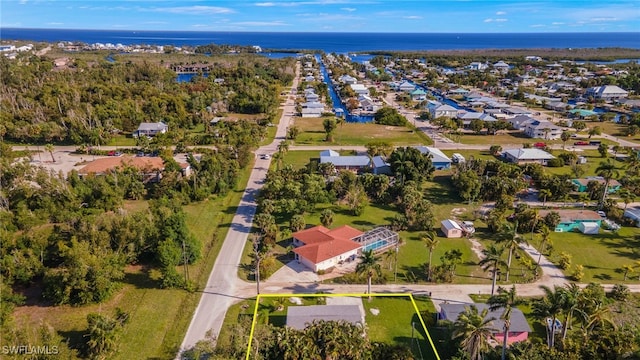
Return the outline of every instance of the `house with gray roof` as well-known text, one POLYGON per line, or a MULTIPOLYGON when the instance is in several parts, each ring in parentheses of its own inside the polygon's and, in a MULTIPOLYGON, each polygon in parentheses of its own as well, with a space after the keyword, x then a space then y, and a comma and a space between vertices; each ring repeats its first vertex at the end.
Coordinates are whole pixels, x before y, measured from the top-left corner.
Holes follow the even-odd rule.
POLYGON ((422 146, 418 146, 415 148, 423 154, 428 154, 431 158, 432 164, 436 170, 450 169, 452 160, 440 150, 436 148, 432 147, 422 146))
POLYGON ((377 175, 383 174, 390 175, 392 174, 392 171, 390 165, 383 156, 374 156, 372 159, 372 163, 373 173, 377 175))
POLYGON ((623 89, 615 85, 604 85, 602 86, 589 88, 586 92, 586 96, 591 96, 597 99, 603 99, 607 100, 614 99, 626 98, 629 93, 623 89))
POLYGON ((502 155, 506 161, 511 162, 516 164, 531 163, 539 163, 543 165, 547 164, 548 160, 554 159, 555 157, 549 153, 540 149, 534 148, 522 148, 520 149, 511 149, 503 151, 502 155))
POLYGON ((368 155, 342 156, 336 152, 332 150, 325 150, 320 153, 320 163, 329 163, 333 164, 336 170, 346 170, 359 171, 371 166, 372 162, 368 155))
POLYGON ((289 306, 287 309, 286 322, 286 326, 298 330, 303 330, 309 325, 315 321, 345 321, 360 326, 364 326, 365 320, 358 305, 312 305, 308 306, 289 306))
POLYGON ((458 110, 451 106, 446 104, 442 104, 434 102, 429 104, 428 108, 432 118, 435 119, 440 117, 456 118, 458 110))
POLYGON ((524 129, 524 133, 528 136, 532 138, 538 138, 548 140, 559 139, 564 129, 550 122, 546 121, 534 120, 536 121, 526 123, 524 129))
POLYGON ((158 134, 165 134, 168 130, 168 125, 162 122, 158 122, 152 123, 144 122, 139 125, 137 130, 132 133, 133 137, 137 137, 142 136, 152 137, 158 134))
POLYGON ((525 129, 526 125, 533 122, 537 121, 537 120, 526 115, 519 115, 512 118, 505 120, 514 128, 512 129, 518 130, 525 129))
MULTIPOLYGON (((528 324, 522 311, 517 308, 512 308, 511 313, 509 330, 507 342, 510 344, 517 342, 528 340, 528 335, 532 330, 528 324)), ((467 304, 443 304, 440 304, 440 311, 438 314, 438 319, 455 322, 462 313, 471 306, 475 306, 480 314, 485 309, 489 310, 489 305, 481 303, 467 304)), ((492 335, 497 339, 502 339, 504 335, 504 320, 500 319, 504 310, 500 308, 493 311, 488 311, 487 315, 485 319, 494 319, 489 323, 492 330, 492 335)))
POLYGON ((305 118, 316 117, 321 117, 323 112, 323 108, 310 107, 306 107, 301 109, 301 117, 305 118))

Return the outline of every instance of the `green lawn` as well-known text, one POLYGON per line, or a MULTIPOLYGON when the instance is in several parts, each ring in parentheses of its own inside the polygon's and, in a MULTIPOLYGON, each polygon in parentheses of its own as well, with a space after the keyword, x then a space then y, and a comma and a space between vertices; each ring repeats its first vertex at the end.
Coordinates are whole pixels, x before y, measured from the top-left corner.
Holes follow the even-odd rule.
POLYGON ((129 135, 117 135, 110 139, 110 141, 106 144, 109 146, 116 146, 131 147, 135 147, 136 145, 136 139, 129 135))
POLYGON ((618 270, 625 265, 636 266, 636 270, 625 283, 639 283, 637 261, 640 261, 640 228, 623 227, 617 234, 607 231, 601 230, 599 235, 585 235, 576 232, 560 233, 552 233, 551 238, 553 244, 552 261, 557 261, 559 253, 566 252, 572 256, 572 267, 565 273, 570 274, 575 265, 583 265, 585 277, 580 282, 623 283, 623 274, 618 270))
POLYGON ((334 132, 334 141, 330 143, 325 141, 326 135, 323 126, 323 122, 325 118, 302 118, 296 117, 293 124, 300 129, 300 133, 295 141, 295 145, 365 145, 370 142, 375 141, 385 141, 397 146, 420 145, 431 144, 430 139, 420 131, 415 131, 407 127, 400 127, 381 125, 370 123, 345 123, 338 125, 334 132))
POLYGON ((628 125, 620 124, 608 121, 608 122, 587 123, 589 124, 587 125, 598 126, 601 128, 603 133, 618 137, 628 141, 632 141, 640 143, 640 132, 634 136, 627 136, 627 131, 628 125))
MULTIPOLYGON (((363 297, 363 303, 365 310, 365 321, 367 325, 367 333, 371 341, 392 344, 403 344, 409 347, 417 358, 430 359, 437 359, 436 355, 422 326, 420 319, 420 314, 416 312, 409 296, 374 296, 370 301, 363 297), (373 315, 370 309, 375 309, 379 310, 379 315, 373 315)), ((435 313, 435 307, 429 298, 425 297, 417 297, 415 300, 419 312, 424 313, 430 316, 435 313)), ((426 323, 429 319, 423 319, 426 323)))

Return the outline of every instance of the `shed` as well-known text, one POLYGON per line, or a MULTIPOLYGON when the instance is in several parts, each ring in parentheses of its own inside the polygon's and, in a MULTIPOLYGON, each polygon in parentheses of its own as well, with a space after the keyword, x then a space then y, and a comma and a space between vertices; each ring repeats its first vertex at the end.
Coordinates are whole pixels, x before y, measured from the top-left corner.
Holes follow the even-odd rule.
POLYGON ((456 222, 454 220, 446 219, 441 222, 441 229, 446 238, 459 238, 463 236, 463 230, 461 226, 456 222))
POLYGON ((583 222, 578 224, 578 230, 584 234, 598 234, 599 232, 600 227, 598 223, 594 222, 583 222))

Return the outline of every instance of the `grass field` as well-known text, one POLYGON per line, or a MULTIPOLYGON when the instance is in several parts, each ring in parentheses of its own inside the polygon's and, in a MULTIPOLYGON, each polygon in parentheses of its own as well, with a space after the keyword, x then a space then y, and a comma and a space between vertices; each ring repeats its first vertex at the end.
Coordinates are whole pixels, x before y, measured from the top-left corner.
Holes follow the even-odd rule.
POLYGON ((640 132, 634 136, 627 136, 627 131, 628 125, 619 124, 609 121, 604 121, 606 122, 588 123, 588 125, 599 126, 602 130, 603 133, 607 134, 624 139, 624 140, 638 142, 640 145, 640 132))
MULTIPOLYGON (((70 347, 77 348, 84 342, 83 336, 87 328, 86 315, 96 312, 112 315, 117 307, 130 314, 129 321, 124 329, 117 352, 110 358, 117 359, 127 359, 150 358, 164 359, 173 358, 187 329, 193 312, 200 298, 200 292, 189 293, 189 291, 160 289, 159 274, 156 270, 140 265, 127 267, 121 290, 105 303, 80 307, 60 306, 45 306, 39 303, 29 303, 16 309, 14 316, 17 326, 26 330, 35 328, 42 322, 49 324, 62 336, 69 341, 70 347)), ((203 289, 219 250, 245 186, 248 180, 249 171, 245 170, 238 182, 238 186, 225 197, 185 206, 187 224, 190 230, 204 244, 203 257, 199 262, 189 268, 190 279, 195 282, 198 289, 203 289)), ((146 202, 125 202, 124 208, 133 211, 146 209, 146 202)))
MULTIPOLYGON (((509 132, 502 132, 496 135, 474 134, 465 133, 461 135, 451 134, 445 134, 445 136, 456 142, 473 145, 508 145, 523 144, 527 143, 532 145, 538 142, 543 142, 547 144, 563 144, 562 140, 558 139, 552 140, 548 140, 528 137, 523 132, 517 131, 513 131, 509 132)), ((611 145, 615 145, 615 142, 606 139, 596 138, 603 143, 611 145)), ((573 138, 566 142, 567 149, 576 141, 573 138)), ((581 137, 585 139, 589 136, 584 133, 581 137)))
POLYGON ((323 126, 323 122, 325 118, 302 118, 296 117, 293 124, 300 129, 300 133, 295 141, 295 145, 365 145, 370 142, 375 141, 385 141, 393 145, 401 146, 414 145, 423 145, 431 143, 430 139, 420 131, 415 131, 406 127, 400 127, 380 125, 371 123, 345 123, 338 125, 334 132, 334 141, 330 143, 325 141, 326 135, 323 126))
POLYGON ((626 283, 640 283, 638 277, 640 270, 638 261, 640 261, 640 228, 623 227, 617 234, 602 230, 596 235, 585 235, 576 232, 560 233, 552 233, 551 238, 553 246, 552 261, 557 262, 560 252, 566 252, 572 256, 572 267, 565 273, 570 275, 575 265, 584 265, 584 277, 580 282, 623 283, 623 274, 619 269, 625 265, 635 266, 635 271, 630 273, 626 283))

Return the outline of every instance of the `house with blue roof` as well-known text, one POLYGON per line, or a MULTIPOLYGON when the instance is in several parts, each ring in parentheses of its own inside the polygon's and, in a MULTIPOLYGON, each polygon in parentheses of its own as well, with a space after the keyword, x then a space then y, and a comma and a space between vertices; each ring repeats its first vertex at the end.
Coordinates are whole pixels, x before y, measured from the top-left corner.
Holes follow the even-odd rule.
POLYGON ((423 154, 428 154, 431 158, 432 164, 436 170, 441 170, 450 169, 452 160, 440 150, 436 148, 432 147, 422 146, 418 146, 415 148, 423 154))
POLYGON ((387 175, 391 175, 392 173, 391 167, 384 157, 380 156, 374 156, 372 159, 372 165, 373 173, 377 175, 383 174, 387 175))

